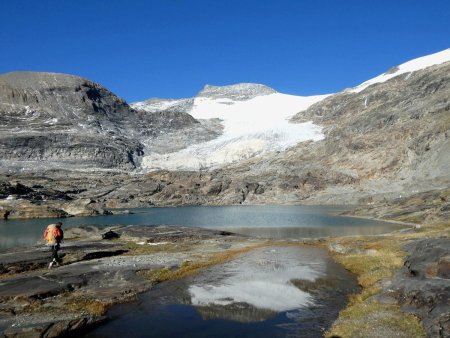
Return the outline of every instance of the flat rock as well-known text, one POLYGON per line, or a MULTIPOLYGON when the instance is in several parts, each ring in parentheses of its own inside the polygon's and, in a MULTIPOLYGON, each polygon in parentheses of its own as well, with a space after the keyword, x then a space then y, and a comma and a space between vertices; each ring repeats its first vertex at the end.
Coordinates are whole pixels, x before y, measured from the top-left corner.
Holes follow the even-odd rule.
POLYGON ((158 268, 177 268, 185 261, 206 253, 222 251, 226 248, 231 248, 233 244, 242 245, 249 240, 244 237, 225 232, 175 226, 123 226, 104 229, 85 227, 66 231, 70 238, 76 237, 81 239, 64 241, 60 252, 63 259, 62 266, 50 270, 46 268, 51 254, 47 247, 16 248, 0 252, 0 268, 2 272, 0 283, 0 337, 56 337, 74 332, 103 320, 102 314, 88 311, 85 306, 79 306, 74 308, 74 304, 88 302, 100 308, 132 299, 139 293, 148 289, 153 285, 135 273, 141 270, 148 270, 158 268), (188 251, 146 251, 146 248, 162 242, 171 244, 175 249, 178 244, 195 243, 188 251), (102 232, 112 229, 121 236, 119 240, 102 240, 102 232), (142 253, 127 254, 129 250, 127 242, 142 243, 142 253))

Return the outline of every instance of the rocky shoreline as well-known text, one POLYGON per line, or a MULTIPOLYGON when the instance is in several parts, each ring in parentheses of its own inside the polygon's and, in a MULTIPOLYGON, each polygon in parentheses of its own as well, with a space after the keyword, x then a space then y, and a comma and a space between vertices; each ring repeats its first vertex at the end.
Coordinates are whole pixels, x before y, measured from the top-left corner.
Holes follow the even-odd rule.
MULTIPOLYGON (((45 247, 17 248, 0 252, 0 327, 3 337, 56 337, 81 330, 102 321, 107 308, 115 304, 131 300, 154 284, 185 275, 232 258, 236 254, 267 244, 264 240, 241 236, 226 232, 176 226, 120 226, 112 229, 119 239, 101 239, 107 230, 87 226, 67 230, 63 250, 63 266, 54 270, 47 270, 49 253, 45 247)), ((327 337, 372 336, 382 331, 386 336, 413 337, 447 337, 450 333, 450 307, 448 303, 450 271, 450 244, 448 214, 448 188, 437 192, 423 193, 389 202, 358 208, 348 214, 358 217, 379 218, 416 225, 407 229, 380 236, 357 236, 304 241, 301 243, 328 248, 334 259, 356 275, 363 289, 360 295, 355 295, 329 331, 327 337)))
MULTIPOLYGON (((0 253, 0 327, 3 337, 56 337, 88 328, 103 321, 106 309, 115 304, 131 300, 157 283, 184 276, 208 266, 230 259, 235 255, 263 245, 267 245, 267 241, 254 239, 226 232, 176 226, 127 226, 117 227, 110 233, 121 237, 117 239, 101 239, 108 230, 87 226, 67 230, 67 237, 63 249, 63 266, 53 270, 47 270, 49 253, 45 247, 19 248, 7 250, 0 253)), ((365 321, 351 336, 370 336, 378 332, 404 337, 418 336, 445 337, 450 333, 450 308, 448 304, 450 269, 450 241, 447 222, 425 225, 380 236, 363 236, 302 241, 305 245, 326 246, 336 260, 358 276, 359 284, 364 287, 361 295, 355 295, 348 308, 342 312, 327 336, 348 336, 350 329, 341 326, 365 321), (357 320, 345 313, 354 307, 363 313, 374 306, 374 313, 357 320), (352 264, 360 260, 365 267, 365 271, 352 264), (404 331, 400 326, 410 322, 408 329, 404 331), (398 318, 398 323, 389 322, 388 318, 398 318), (367 277, 367 270, 376 277, 367 277), (389 272, 384 265, 389 260, 389 272), (415 317, 421 321, 421 326, 417 325, 415 317)))
POLYGON ((2 337, 56 337, 77 331, 104 320, 105 309, 115 304, 131 300, 138 294, 148 289, 159 280, 152 278, 145 278, 138 272, 167 270, 172 271, 184 270, 190 262, 201 262, 205 265, 219 253, 228 252, 231 258, 233 252, 241 252, 262 243, 259 241, 225 232, 175 226, 126 226, 114 228, 114 232, 107 233, 105 237, 113 233, 121 238, 109 240, 102 238, 102 231, 95 227, 75 228, 66 231, 67 237, 62 249, 63 263, 59 268, 48 270, 49 252, 46 247, 18 248, 0 252, 0 329, 2 337))

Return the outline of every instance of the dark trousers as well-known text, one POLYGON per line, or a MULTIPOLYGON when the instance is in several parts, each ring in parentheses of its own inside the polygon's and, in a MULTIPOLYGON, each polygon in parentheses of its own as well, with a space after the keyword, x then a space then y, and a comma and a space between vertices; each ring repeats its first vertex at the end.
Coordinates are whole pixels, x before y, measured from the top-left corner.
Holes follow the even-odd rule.
POLYGON ((58 250, 60 249, 60 245, 61 244, 57 243, 51 246, 51 250, 52 254, 51 259, 52 262, 59 262, 58 250))

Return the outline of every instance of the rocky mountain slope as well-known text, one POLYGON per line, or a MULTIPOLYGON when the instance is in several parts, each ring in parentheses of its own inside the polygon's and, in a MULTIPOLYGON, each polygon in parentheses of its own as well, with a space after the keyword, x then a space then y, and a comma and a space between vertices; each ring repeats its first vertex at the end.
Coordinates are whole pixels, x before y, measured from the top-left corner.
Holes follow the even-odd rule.
POLYGON ((13 172, 21 169, 34 171, 55 168, 83 169, 90 168, 134 169, 139 167, 139 161, 143 154, 143 142, 163 133, 167 133, 201 125, 191 116, 182 112, 159 112, 151 114, 132 109, 125 101, 98 84, 76 76, 50 73, 17 72, 0 75, 0 160, 2 171, 9 167, 13 172))
MULTIPOLYGON (((32 73, 13 73, 0 76, 0 148, 4 187, 16 186, 18 182, 31 191, 26 194, 12 194, 44 205, 53 199, 52 210, 72 210, 66 206, 80 199, 96 213, 106 207, 135 207, 155 205, 272 203, 369 203, 384 202, 450 186, 448 166, 450 162, 450 49, 439 53, 410 61, 358 86, 333 95, 298 97, 278 93, 263 85, 245 84, 221 87, 207 86, 194 98, 178 100, 153 99, 130 106, 98 84, 76 77, 58 74, 32 73), (45 195, 44 201, 26 196, 39 196, 41 191, 59 191, 55 196, 45 195), (100 175, 95 169, 115 169, 100 175), (82 168, 90 168, 89 172, 76 172, 82 168), (19 173, 23 167, 27 172, 19 173)), ((11 203, 2 199, 3 211, 8 209, 11 203)))
POLYGON ((383 202, 432 190, 439 190, 450 186, 450 173, 447 168, 450 161, 450 61, 450 49, 438 54, 415 60, 399 66, 363 85, 327 97, 292 117, 293 122, 313 121, 315 125, 322 126, 323 140, 302 142, 279 152, 267 152, 261 157, 253 157, 202 173, 173 171, 151 174, 152 180, 161 179, 161 191, 146 197, 156 204, 177 204, 208 203, 217 204, 240 203, 366 203, 383 202), (435 64, 430 65, 430 58, 435 64))
MULTIPOLYGON (((304 112, 295 116, 293 120, 298 121, 311 120, 324 127, 325 139, 313 149, 315 163, 336 172, 344 173, 358 182, 358 186, 353 185, 349 191, 358 197, 358 191, 362 190, 365 195, 374 197, 378 194, 388 197, 390 193, 398 197, 423 191, 448 187, 450 183, 450 174, 448 167, 450 160, 450 61, 410 73, 401 74, 385 82, 374 84, 361 91, 345 91, 327 98, 304 112)), ((328 187, 323 194, 333 195, 337 191, 336 187, 328 187)), ((303 149, 299 154, 300 159, 305 156, 303 149)))

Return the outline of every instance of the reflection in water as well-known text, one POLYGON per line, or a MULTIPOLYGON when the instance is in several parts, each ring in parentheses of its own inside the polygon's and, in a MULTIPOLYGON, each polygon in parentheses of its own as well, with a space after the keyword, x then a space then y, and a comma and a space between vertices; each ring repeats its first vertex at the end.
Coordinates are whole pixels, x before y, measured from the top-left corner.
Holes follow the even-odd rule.
POLYGON ((284 239, 288 238, 292 239, 309 238, 330 237, 362 235, 378 235, 390 232, 404 227, 403 225, 384 223, 380 222, 380 224, 375 226, 367 226, 363 225, 359 226, 346 226, 300 227, 229 227, 225 230, 240 234, 254 237, 274 239, 284 239))
POLYGON ((219 338, 234 337, 246 338, 255 337, 271 338, 280 337, 319 337, 330 326, 347 302, 348 294, 357 292, 358 288, 354 277, 328 257, 325 251, 316 248, 291 246, 264 248, 246 254, 233 261, 206 269, 201 274, 176 281, 163 283, 139 297, 136 303, 118 305, 107 313, 110 320, 87 334, 88 338, 143 337, 209 337, 219 338))
POLYGON ((243 323, 247 323, 258 322, 266 320, 275 317, 278 313, 272 310, 267 310, 263 308, 258 308, 250 305, 246 303, 232 303, 228 305, 217 305, 211 304, 203 306, 195 306, 195 308, 199 313, 202 319, 207 321, 210 320, 225 320, 238 322, 243 323))
POLYGON ((282 247, 259 250, 228 263, 222 265, 213 272, 218 278, 212 283, 200 281, 188 287, 192 298, 191 302, 194 306, 217 305, 227 305, 239 303, 245 303, 260 309, 271 310, 275 312, 286 311, 304 306, 312 301, 310 295, 294 286, 290 281, 298 278, 314 281, 317 277, 322 276, 322 272, 324 263, 322 257, 309 257, 313 259, 305 265, 305 251, 282 247))

